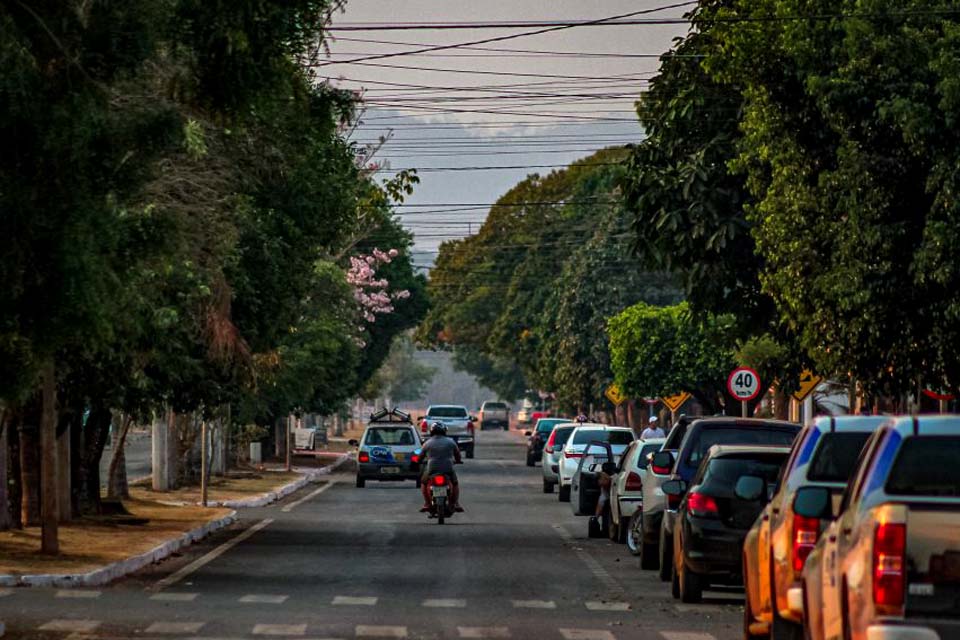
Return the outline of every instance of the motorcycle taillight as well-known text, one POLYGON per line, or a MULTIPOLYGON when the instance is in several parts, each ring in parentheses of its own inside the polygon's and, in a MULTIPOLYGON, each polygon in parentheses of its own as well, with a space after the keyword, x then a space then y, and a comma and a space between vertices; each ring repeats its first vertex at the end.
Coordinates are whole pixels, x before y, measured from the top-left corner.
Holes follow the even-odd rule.
POLYGON ((438 475, 433 477, 432 481, 435 486, 445 486, 447 482, 446 477, 442 475, 438 475))

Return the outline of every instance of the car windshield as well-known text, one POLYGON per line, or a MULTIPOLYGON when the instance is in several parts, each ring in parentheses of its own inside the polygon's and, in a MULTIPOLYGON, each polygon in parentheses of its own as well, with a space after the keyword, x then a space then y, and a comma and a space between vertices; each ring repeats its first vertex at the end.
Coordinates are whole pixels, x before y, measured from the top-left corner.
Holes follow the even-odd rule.
POLYGON ((614 445, 627 445, 635 439, 631 431, 620 430, 587 429, 585 430, 579 430, 574 438, 573 444, 587 444, 592 441, 608 442, 614 445))
POLYGON ((463 418, 467 417, 466 409, 462 407, 434 407, 429 409, 428 413, 428 417, 437 418, 463 418))
POLYGON ((810 464, 808 475, 809 481, 826 482, 846 482, 858 459, 861 449, 871 434, 870 432, 834 432, 823 434, 820 439, 819 445, 810 464))
POLYGON ((886 484, 886 492, 894 495, 960 497, 960 436, 948 437, 916 437, 908 439, 901 447, 886 484))
POLYGON ((373 446, 380 445, 395 445, 399 446, 414 445, 416 441, 413 430, 408 427, 379 427, 368 429, 365 444, 373 446))
POLYGON ((648 465, 648 455, 660 450, 663 444, 647 444, 642 447, 638 457, 637 467, 644 470, 648 465))
POLYGON ((504 403, 496 402, 488 402, 483 405, 483 410, 506 410, 508 406, 504 403))
POLYGON ((542 433, 547 433, 551 432, 556 425, 565 421, 561 419, 539 419, 536 426, 536 431, 542 433))
POLYGON ((701 485, 711 491, 711 495, 732 495, 737 482, 742 476, 749 475, 758 476, 765 479, 768 485, 773 485, 777 479, 781 465, 785 462, 788 454, 779 453, 759 454, 755 453, 740 455, 725 456, 711 460, 708 465, 701 485))
POLYGON ((763 426, 726 426, 709 428, 700 430, 697 441, 693 443, 686 463, 691 466, 697 466, 703 457, 712 446, 719 444, 754 445, 772 445, 787 446, 791 445, 798 431, 782 428, 767 428, 763 426))

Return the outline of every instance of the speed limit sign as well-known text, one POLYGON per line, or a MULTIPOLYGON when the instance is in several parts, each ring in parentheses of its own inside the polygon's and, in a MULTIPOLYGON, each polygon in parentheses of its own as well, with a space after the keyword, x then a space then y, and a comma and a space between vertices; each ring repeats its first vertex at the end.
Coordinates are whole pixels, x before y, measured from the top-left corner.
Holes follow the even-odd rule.
POLYGON ((728 378, 727 387, 729 393, 737 399, 744 402, 752 400, 757 397, 760 391, 760 380, 756 371, 748 367, 739 367, 731 372, 728 378))

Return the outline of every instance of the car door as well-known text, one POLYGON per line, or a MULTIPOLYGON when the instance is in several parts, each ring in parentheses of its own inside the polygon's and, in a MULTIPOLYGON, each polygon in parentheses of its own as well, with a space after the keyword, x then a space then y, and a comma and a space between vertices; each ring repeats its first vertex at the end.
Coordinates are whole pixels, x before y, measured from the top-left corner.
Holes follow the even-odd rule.
POLYGON ((618 464, 617 474, 613 479, 610 490, 610 499, 611 517, 614 523, 620 524, 619 496, 623 493, 627 475, 635 467, 635 459, 640 448, 639 440, 630 444, 622 456, 618 464))

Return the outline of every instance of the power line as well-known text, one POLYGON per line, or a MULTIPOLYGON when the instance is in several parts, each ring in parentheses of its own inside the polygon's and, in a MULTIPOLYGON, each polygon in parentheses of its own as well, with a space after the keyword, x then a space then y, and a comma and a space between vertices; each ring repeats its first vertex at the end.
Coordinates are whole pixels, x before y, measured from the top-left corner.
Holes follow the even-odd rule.
MULTIPOLYGON (((551 165, 508 165, 486 166, 452 167, 429 167, 415 168, 418 173, 429 173, 471 171, 514 170, 537 169, 555 169, 568 167, 568 165, 551 165)), ((610 166, 619 165, 622 163, 594 163, 580 166, 610 166)), ((400 169, 384 168, 376 172, 393 172, 406 171, 413 168, 400 169)))

